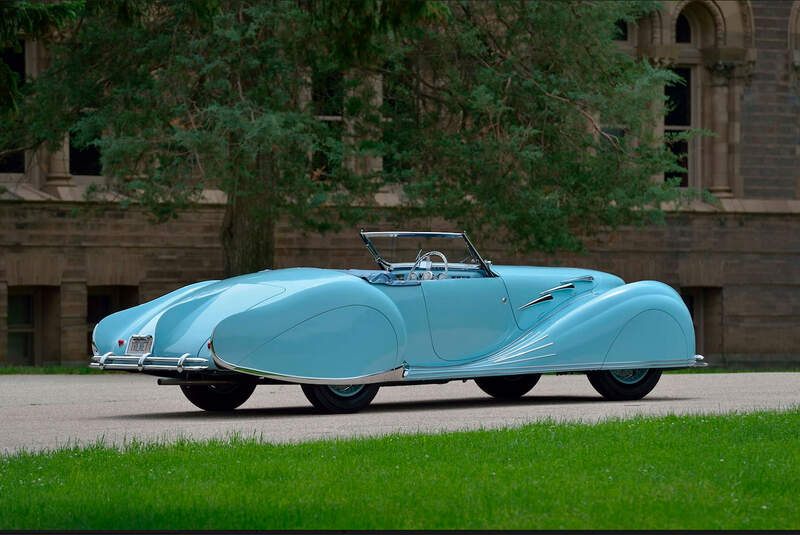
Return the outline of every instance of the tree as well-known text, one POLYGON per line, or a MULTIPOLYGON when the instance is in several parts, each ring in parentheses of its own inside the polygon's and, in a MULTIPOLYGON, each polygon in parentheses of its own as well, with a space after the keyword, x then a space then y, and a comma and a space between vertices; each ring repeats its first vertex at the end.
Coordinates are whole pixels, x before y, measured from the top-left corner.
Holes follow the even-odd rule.
MULTIPOLYGON (((35 3, 19 0, 4 0, 0 5, 0 50, 4 48, 18 48, 20 35, 30 38, 40 38, 44 36, 74 20, 83 7, 83 1, 65 1, 57 3, 35 3)), ((13 108, 19 96, 19 86, 21 82, 6 63, 0 57, 0 109, 13 108)))
POLYGON ((384 110, 388 120, 385 153, 392 156, 386 179, 404 185, 407 206, 417 213, 440 216, 480 234, 495 236, 517 251, 570 249, 582 250, 585 238, 624 225, 636 225, 663 221, 662 203, 690 198, 694 194, 677 189, 675 181, 655 181, 652 176, 678 168, 675 157, 653 133, 664 98, 663 85, 678 82, 673 74, 623 52, 614 41, 619 20, 633 22, 659 6, 650 2, 474 2, 449 2, 447 17, 441 24, 410 28, 398 39, 387 42, 386 56, 390 58, 381 71, 393 98, 384 110))
MULTIPOLYGON (((372 36, 418 12, 421 2, 383 6, 380 2, 260 2, 243 0, 229 2, 131 0, 120 2, 89 1, 69 38, 52 46, 52 67, 37 79, 23 110, 16 115, 1 146, 31 147, 43 143, 55 148, 68 128, 75 144, 95 145, 101 149, 104 174, 112 179, 110 189, 122 196, 123 202, 142 205, 159 220, 165 220, 188 208, 207 188, 219 188, 228 195, 221 237, 225 252, 225 269, 228 275, 252 271, 273 265, 274 222, 285 216, 303 229, 326 230, 337 220, 357 220, 380 184, 356 175, 342 161, 358 159, 366 149, 355 143, 343 144, 334 124, 317 119, 310 85, 313 77, 358 70, 359 56, 367 50, 372 36), (311 153, 325 164, 312 170, 311 153)), ((353 82, 324 97, 347 107, 348 129, 355 135, 370 112, 370 89, 353 82)))
POLYGON ((387 185, 401 185, 407 216, 439 215, 473 231, 495 234, 519 250, 581 248, 581 237, 603 229, 658 219, 660 202, 681 196, 671 185, 654 183, 649 176, 676 166, 675 159, 651 133, 654 106, 671 74, 617 51, 612 40, 617 18, 635 19, 653 6, 629 3, 583 2, 413 2, 308 0, 261 2, 254 0, 173 2, 164 0, 88 1, 69 37, 52 46, 52 65, 35 83, 0 137, 0 148, 57 146, 70 129, 77 144, 99 146, 110 189, 163 221, 189 208, 206 188, 220 188, 228 197, 221 236, 228 275, 273 266, 275 223, 286 218, 301 228, 322 231, 375 214, 375 193, 387 185), (350 163, 368 156, 383 156, 385 169, 356 173, 350 163), (382 105, 373 82, 383 78, 386 91, 382 105), (331 108, 343 121, 320 120, 331 108), (608 134, 606 126, 625 132, 624 136, 608 134))

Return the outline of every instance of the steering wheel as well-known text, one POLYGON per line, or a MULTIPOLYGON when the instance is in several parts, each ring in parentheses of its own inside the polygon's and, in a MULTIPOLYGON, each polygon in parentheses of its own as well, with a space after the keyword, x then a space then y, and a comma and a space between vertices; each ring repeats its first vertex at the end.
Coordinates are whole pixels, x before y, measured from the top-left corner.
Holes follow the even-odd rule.
POLYGON ((448 265, 447 260, 444 254, 438 251, 429 251, 418 258, 406 277, 407 280, 420 280, 446 279, 448 272, 448 265), (444 271, 437 276, 435 276, 431 270, 432 262, 429 258, 434 255, 440 257, 443 262, 444 271), (427 262, 424 272, 421 277, 414 271, 421 266, 423 262, 427 262))

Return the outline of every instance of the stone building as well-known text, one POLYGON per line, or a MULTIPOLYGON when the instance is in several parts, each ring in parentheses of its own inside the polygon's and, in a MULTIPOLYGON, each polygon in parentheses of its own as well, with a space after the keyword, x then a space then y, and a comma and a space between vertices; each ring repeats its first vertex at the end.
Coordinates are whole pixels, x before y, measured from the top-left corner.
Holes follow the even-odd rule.
MULTIPOLYGON (((719 200, 718 206, 700 203, 669 215, 666 226, 622 231, 591 245, 589 254, 511 256, 491 244, 477 244, 495 263, 576 265, 610 271, 629 281, 655 279, 674 286, 684 297, 694 317, 698 349, 711 363, 734 367, 800 367, 800 25, 800 0, 686 0, 665 2, 665 9, 635 24, 620 23, 620 47, 678 72, 688 83, 667 89, 675 107, 656 128, 670 131, 701 127, 717 134, 674 148, 688 154, 682 187, 709 189, 719 200)), ((90 351, 88 341, 94 324, 107 313, 141 302, 188 283, 221 276, 222 254, 217 233, 222 219, 222 198, 210 195, 207 201, 169 224, 153 225, 137 210, 122 211, 112 201, 73 215, 87 185, 102 181, 97 153, 73 150, 66 138, 63 149, 51 154, 42 151, 0 161, 0 341, 0 364, 84 364, 90 351)), ((346 234, 304 237, 286 227, 278 229, 276 266, 369 267, 370 261, 354 229, 346 234)), ((42 68, 45 53, 37 42, 24 41, 24 53, 4 52, 4 59, 22 73, 33 76, 42 68)))

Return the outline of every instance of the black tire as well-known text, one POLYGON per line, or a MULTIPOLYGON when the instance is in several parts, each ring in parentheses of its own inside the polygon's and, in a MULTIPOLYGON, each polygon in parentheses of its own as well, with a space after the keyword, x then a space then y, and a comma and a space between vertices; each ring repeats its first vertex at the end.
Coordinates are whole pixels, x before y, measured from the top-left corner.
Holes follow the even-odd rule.
POLYGON ((594 389, 608 400, 616 401, 641 399, 647 395, 656 385, 660 378, 662 371, 661 369, 650 369, 646 370, 633 370, 593 371, 587 372, 587 376, 594 389), (618 378, 615 374, 619 376, 624 372, 635 372, 640 373, 644 371, 644 375, 633 382, 624 382, 618 378))
POLYGON ((181 385, 180 387, 184 395, 191 403, 200 408, 207 411, 231 411, 243 404, 251 396, 255 389, 256 385, 251 383, 238 383, 234 384, 204 385, 181 385))
POLYGON ((321 411, 328 413, 351 413, 359 411, 368 406, 377 394, 379 385, 357 385, 341 386, 301 384, 304 394, 314 407, 321 411), (347 389, 356 389, 348 393, 347 389))
POLYGON ((475 381, 478 387, 486 393, 495 398, 505 400, 518 399, 530 391, 537 383, 542 374, 529 374, 527 375, 519 375, 492 377, 476 378, 475 381))

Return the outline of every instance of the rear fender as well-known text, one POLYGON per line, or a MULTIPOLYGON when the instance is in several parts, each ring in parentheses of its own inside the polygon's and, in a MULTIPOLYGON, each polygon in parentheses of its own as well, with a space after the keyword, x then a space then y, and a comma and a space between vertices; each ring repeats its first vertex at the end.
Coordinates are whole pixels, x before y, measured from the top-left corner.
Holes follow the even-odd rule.
POLYGON ((99 322, 94 331, 93 336, 94 341, 97 346, 98 353, 103 354, 110 352, 119 352, 120 347, 117 341, 121 339, 126 340, 133 334, 139 334, 157 316, 177 302, 206 286, 211 285, 219 281, 213 280, 200 282, 186 286, 153 300, 134 307, 117 312, 106 317, 99 322))
POLYGON ((218 323, 212 335, 212 346, 218 365, 249 372, 321 379, 357 377, 386 371, 401 365, 407 341, 405 323, 397 307, 387 296, 359 278, 344 274, 338 279, 329 281, 322 285, 299 288, 287 288, 287 292, 249 310, 229 316, 218 323))

